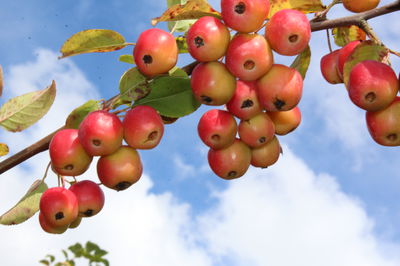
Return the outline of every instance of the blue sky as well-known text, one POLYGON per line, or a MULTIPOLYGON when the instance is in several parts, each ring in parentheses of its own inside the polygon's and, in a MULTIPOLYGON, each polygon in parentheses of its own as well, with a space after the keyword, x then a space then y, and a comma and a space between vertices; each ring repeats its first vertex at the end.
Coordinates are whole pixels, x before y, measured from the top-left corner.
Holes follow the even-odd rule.
MULTIPOLYGON (((293 133, 280 139, 285 151, 277 164, 267 169, 252 169, 239 180, 229 182, 216 178, 207 165, 207 149, 197 136, 197 122, 207 107, 202 107, 195 113, 167 126, 161 144, 154 150, 141 152, 145 175, 135 186, 124 192, 106 191, 106 206, 100 214, 85 221, 79 228, 58 236, 46 234, 41 230, 36 216, 22 225, 0 228, 2 265, 32 265, 49 252, 58 254, 59 250, 78 241, 92 240, 110 252, 109 259, 113 265, 126 265, 128 259, 140 265, 270 265, 275 266, 298 265, 400 265, 400 208, 398 202, 400 196, 399 149, 378 146, 369 137, 364 120, 364 112, 352 105, 342 85, 330 85, 323 80, 319 70, 319 60, 328 50, 324 32, 313 33, 311 45, 313 53, 311 65, 304 84, 304 93, 300 106, 303 116, 302 125, 293 133)), ((140 32, 150 27, 151 18, 159 16, 167 5, 164 0, 136 1, 76 1, 72 6, 70 1, 2 1, 0 13, 1 23, 0 63, 4 69, 5 89, 1 102, 20 94, 46 87, 54 78, 58 86, 57 100, 49 113, 36 125, 22 133, 15 134, 0 132, 1 140, 9 144, 13 154, 62 125, 64 117, 74 108, 89 99, 109 98, 117 93, 119 77, 131 66, 118 61, 119 55, 132 53, 131 47, 111 53, 81 55, 57 61, 61 44, 73 34, 81 30, 93 28, 111 29, 119 32, 130 42, 135 42, 140 32)), ((25 191, 34 180, 41 177, 49 159, 45 152, 2 175, 0 190, 0 212, 6 211, 25 191)), ((400 12, 370 21, 378 35, 390 48, 399 50, 400 37, 399 32, 400 12)), ((334 7, 332 16, 350 15, 340 7, 334 7)), ((276 63, 290 64, 293 58, 276 57, 276 63)), ((96 179, 94 162, 85 178, 96 179)), ((400 71, 399 59, 391 57, 396 74, 400 71)), ((55 185, 55 175, 49 175, 49 185, 55 185)), ((179 62, 181 66, 191 61, 182 56, 179 62)), ((211 1, 212 5, 219 11, 219 1, 211 1)), ((380 1, 382 5, 391 1, 380 1)))

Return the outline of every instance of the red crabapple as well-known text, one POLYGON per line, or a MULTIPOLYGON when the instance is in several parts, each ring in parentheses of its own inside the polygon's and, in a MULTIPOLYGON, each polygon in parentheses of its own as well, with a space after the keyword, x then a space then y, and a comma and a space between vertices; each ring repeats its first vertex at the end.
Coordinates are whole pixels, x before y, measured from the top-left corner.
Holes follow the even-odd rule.
POLYGON ((78 136, 78 129, 63 129, 55 133, 49 145, 49 152, 53 171, 60 175, 69 176, 77 176, 83 174, 89 167, 92 160, 91 156, 87 154, 80 142, 78 136))
POLYGON ((160 142, 164 132, 164 124, 162 119, 157 110, 150 106, 141 105, 133 108, 126 113, 123 123, 124 138, 127 144, 132 147, 136 149, 151 149, 157 146, 160 142))
POLYGON ((204 113, 199 121, 198 126, 198 133, 202 141, 208 146, 213 149, 219 149, 224 148, 230 145, 234 142, 237 132, 237 125, 236 121, 233 116, 228 112, 223 110, 213 109, 204 113))
POLYGON ((175 66, 178 58, 178 48, 174 36, 166 31, 156 28, 151 28, 141 33, 134 48, 133 54, 135 63, 142 74, 151 77, 168 72, 171 69, 175 66))
POLYGON ((291 9, 282 9, 273 15, 268 22, 265 28, 265 35, 272 49, 276 52, 283 55, 291 56, 299 54, 307 47, 311 37, 311 29, 309 21, 305 14, 297 10, 291 9))
POLYGON ((122 145, 123 135, 123 130, 122 123, 117 115, 108 112, 103 110, 100 110, 89 113, 81 123, 79 127, 78 135, 81 143, 84 148, 89 155, 94 156, 101 156, 110 154, 114 152, 122 145))

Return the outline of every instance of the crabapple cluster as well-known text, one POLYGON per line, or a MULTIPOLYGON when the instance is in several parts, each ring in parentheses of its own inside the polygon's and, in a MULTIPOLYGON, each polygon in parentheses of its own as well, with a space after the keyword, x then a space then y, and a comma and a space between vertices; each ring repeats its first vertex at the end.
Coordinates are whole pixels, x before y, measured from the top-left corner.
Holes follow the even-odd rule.
MULTIPOLYGON (((399 79, 394 70, 388 65, 382 62, 371 60, 365 60, 356 64, 351 68, 346 86, 350 100, 357 106, 366 111, 366 123, 369 132, 374 141, 381 145, 388 146, 400 146, 400 100, 397 95, 399 90, 399 79)), ((331 84, 343 83, 343 70, 346 62, 356 47, 363 42, 356 40, 349 43, 342 48, 334 51, 322 57, 320 67, 324 78, 331 84)))
POLYGON ((224 179, 233 179, 244 175, 250 166, 265 168, 276 163, 282 150, 276 135, 284 135, 296 129, 301 120, 301 113, 297 106, 302 96, 303 78, 296 69, 280 64, 274 63, 273 52, 283 55, 293 56, 302 52, 308 45, 311 33, 309 21, 304 14, 296 10, 286 9, 276 12, 266 24, 264 34, 257 33, 262 29, 269 13, 270 5, 268 0, 221 0, 222 21, 214 17, 206 16, 197 20, 188 31, 186 40, 190 55, 200 63, 193 70, 191 77, 191 85, 193 93, 197 100, 206 105, 215 106, 225 106, 226 110, 212 109, 204 113, 198 124, 198 133, 201 140, 209 147, 208 160, 210 167, 215 174, 224 179), (236 31, 234 35, 230 34, 231 30, 236 31))
POLYGON ((62 129, 55 134, 50 142, 49 149, 52 170, 57 174, 62 181, 63 186, 50 188, 45 191, 40 200, 40 207, 39 222, 44 231, 51 233, 63 233, 69 228, 76 228, 83 217, 90 217, 96 215, 103 207, 105 199, 104 194, 99 184, 89 180, 76 181, 75 177, 84 174, 89 167, 94 156, 99 156, 97 163, 97 173, 100 184, 117 191, 125 190, 140 179, 143 169, 138 149, 152 149, 158 145, 163 135, 164 129, 163 121, 157 111, 149 106, 137 106, 127 111, 122 121, 117 115, 104 110, 100 110, 89 113, 81 123, 78 129, 62 129), (64 176, 73 176, 75 180, 68 189, 64 187, 64 176))

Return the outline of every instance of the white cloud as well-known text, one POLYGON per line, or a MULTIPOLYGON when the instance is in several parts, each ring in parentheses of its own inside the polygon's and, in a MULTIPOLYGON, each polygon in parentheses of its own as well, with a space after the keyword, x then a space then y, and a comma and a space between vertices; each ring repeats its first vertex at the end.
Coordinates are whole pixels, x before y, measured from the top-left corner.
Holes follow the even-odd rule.
MULTIPOLYGON (((285 153, 274 167, 263 170, 251 169, 248 175, 230 184, 229 188, 216 193, 217 206, 199 218, 201 231, 204 235, 210 252, 217 255, 223 260, 228 258, 232 261, 230 265, 274 265, 285 266, 296 265, 300 266, 339 265, 343 266, 352 265, 396 265, 400 263, 399 258, 391 260, 385 252, 385 244, 373 234, 373 221, 367 216, 363 207, 358 200, 352 198, 343 193, 333 177, 325 174, 316 174, 291 152, 285 147, 285 153)), ((395 250, 400 251, 398 245, 395 250)))
MULTIPOLYGON (((325 174, 316 174, 287 148, 276 165, 265 170, 250 170, 246 176, 228 183, 227 189, 213 190, 215 204, 201 215, 191 208, 191 204, 178 200, 170 191, 158 194, 151 192, 153 181, 146 175, 134 186, 123 192, 106 190, 106 203, 103 211, 94 217, 83 221, 80 227, 61 235, 52 235, 42 232, 36 217, 18 226, 0 227, 2 265, 32 265, 49 253, 61 255, 60 250, 76 242, 94 241, 110 252, 107 256, 112 265, 136 264, 141 265, 239 265, 310 266, 317 265, 348 266, 384 266, 399 265, 400 259, 390 257, 400 251, 399 246, 394 243, 386 243, 374 234, 373 221, 367 216, 363 206, 359 201, 344 194, 333 177, 325 174), (390 253, 385 247, 390 247, 390 253)), ((40 89, 52 79, 56 79, 59 85, 58 103, 50 113, 34 127, 25 132, 14 135, 0 133, 1 138, 11 145, 25 146, 32 142, 32 136, 37 137, 52 127, 57 127, 60 121, 72 108, 96 94, 96 90, 71 61, 52 60, 56 53, 40 49, 37 61, 10 68, 7 85, 17 94, 22 92, 13 88, 40 89), (73 84, 70 90, 68 84, 73 84)), ((6 211, 24 192, 35 179, 40 178, 48 161, 48 156, 46 152, 3 174, 0 189, 0 213, 6 211)), ((91 179, 96 179, 95 162, 84 177, 91 179)), ((55 176, 50 174, 49 183, 55 186, 55 176)), ((183 161, 184 169, 197 170, 183 161)))

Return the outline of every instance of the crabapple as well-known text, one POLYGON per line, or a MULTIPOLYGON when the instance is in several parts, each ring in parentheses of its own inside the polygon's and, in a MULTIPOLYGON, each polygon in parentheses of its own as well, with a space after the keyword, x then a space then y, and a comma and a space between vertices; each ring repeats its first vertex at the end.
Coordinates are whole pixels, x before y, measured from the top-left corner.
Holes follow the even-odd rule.
POLYGON ((270 141, 259 147, 251 149, 251 165, 257 167, 265 168, 270 166, 277 162, 281 153, 281 147, 278 139, 275 135, 270 141))
POLYGON ((43 215, 48 224, 54 227, 60 227, 67 226, 75 220, 78 216, 78 200, 73 192, 63 187, 54 187, 46 190, 42 195, 40 199, 40 211, 43 215))
POLYGON ((204 113, 199 121, 198 126, 198 133, 202 141, 208 146, 213 149, 219 149, 224 148, 232 144, 236 138, 237 130, 237 124, 232 114, 223 110, 213 109, 204 113))
POLYGON ((291 56, 299 54, 307 47, 311 37, 311 30, 310 23, 305 14, 297 10, 291 9, 282 9, 273 15, 268 22, 265 28, 265 36, 273 50, 279 54, 284 55, 291 56))
POLYGON ((151 149, 157 146, 160 142, 164 132, 164 124, 162 119, 157 110, 150 106, 141 105, 133 108, 126 113, 125 117, 122 122, 123 126, 123 132, 124 138, 127 144, 135 149, 151 149))
POLYGON ((88 154, 92 156, 101 156, 110 154, 114 152, 122 145, 123 135, 123 130, 122 123, 117 115, 108 112, 103 110, 93 111, 94 112, 89 113, 81 123, 79 127, 78 132, 79 139, 82 145, 88 154))
POLYGON ((73 184, 69 189, 69 190, 73 192, 77 198, 78 202, 79 212, 79 216, 84 217, 88 217, 96 215, 99 211, 103 208, 105 199, 104 194, 102 190, 99 185, 92 181, 88 180, 84 180, 73 184))
POLYGON ((68 225, 62 226, 54 226, 50 224, 49 223, 44 216, 42 212, 39 212, 39 223, 41 227, 45 232, 53 234, 61 234, 63 233, 69 228, 68 225))
POLYGON ((271 49, 266 39, 262 35, 256 34, 251 34, 239 33, 234 36, 229 44, 225 59, 227 67, 232 74, 242 80, 249 81, 256 80, 266 73, 271 67, 273 63, 273 57, 271 49))
POLYGON ((298 106, 297 106, 292 109, 287 111, 285 111, 267 112, 268 116, 270 117, 273 122, 275 126, 275 134, 280 135, 285 135, 293 131, 298 127, 301 122, 301 114, 300 110, 298 106))
POLYGON ((320 66, 321 72, 325 80, 331 84, 334 84, 343 83, 343 81, 340 75, 339 76, 337 65, 338 61, 339 49, 336 50, 323 56, 320 61, 320 66))
POLYGON ((178 58, 178 48, 174 36, 166 31, 156 28, 151 28, 141 33, 134 48, 133 55, 135 63, 142 74, 151 77, 167 72, 175 66, 178 58))
POLYGON ((368 130, 374 141, 381 145, 386 146, 400 146, 400 97, 397 96, 391 104, 387 107, 385 109, 374 112, 366 111, 366 119, 368 130))
POLYGON ((269 0, 221 0, 221 14, 223 19, 227 26, 239 32, 247 33, 251 32, 255 32, 261 28, 269 13, 270 7, 269 0))
POLYGON ((393 101, 397 94, 399 89, 399 81, 395 73, 391 67, 381 62, 370 60, 365 60, 355 65, 350 72, 349 80, 347 88, 351 100, 354 104, 363 109, 369 111, 377 111, 385 108, 393 101))
POLYGON ((262 112, 257 115, 253 117, 248 120, 243 120, 239 123, 238 130, 239 136, 242 141, 249 146, 253 148, 261 146, 273 138, 275 131, 275 127, 272 121, 269 117, 265 112, 262 112))
POLYGON ((254 116, 262 112, 262 107, 261 107, 257 97, 256 84, 254 81, 245 81, 237 80, 235 92, 231 99, 226 105, 227 110, 232 114, 240 119, 245 119, 243 120, 249 119, 254 116))
POLYGON ((205 16, 197 20, 190 28, 187 33, 186 40, 188 46, 188 50, 191 56, 198 61, 202 62, 211 61, 215 61, 224 56, 230 41, 230 34, 228 29, 221 21, 214 17, 209 16, 205 16))
POLYGON ((343 75, 344 65, 347 59, 354 50, 361 42, 360 40, 357 40, 350 42, 340 49, 337 56, 337 66, 338 72, 340 77, 343 78, 343 75))
POLYGON ((342 0, 342 2, 345 8, 350 11, 353 12, 358 13, 366 11, 373 9, 377 7, 380 1, 381 0, 342 0))
POLYGON ((260 104, 268 111, 286 111, 295 107, 299 102, 302 95, 303 79, 299 72, 295 69, 279 64, 274 64, 268 73, 261 77, 257 82, 257 91, 260 104))
POLYGON ((78 129, 63 129, 55 133, 55 134, 51 140, 49 146, 49 152, 51 160, 51 164, 53 171, 60 175, 69 176, 77 176, 83 174, 89 167, 92 160, 92 156, 88 155, 87 153, 81 144, 78 137, 78 129))
POLYGON ((251 151, 249 147, 243 142, 239 139, 235 139, 235 141, 229 146, 223 149, 218 150, 210 149, 208 153, 208 161, 211 168, 214 173, 218 176, 224 179, 228 180, 241 177, 245 174, 250 165, 251 157, 251 151))
POLYGON ((231 74, 223 63, 216 61, 210 62, 204 62, 197 65, 194 69, 191 76, 191 85, 192 91, 196 99, 203 104, 215 106, 226 104, 232 97, 235 91, 236 85, 236 81, 235 77, 231 74))
POLYGON ((100 157, 97 164, 97 173, 100 181, 107 187, 118 191, 126 189, 139 180, 142 174, 143 169, 140 157, 138 152, 133 148, 129 146, 121 146, 116 152, 110 155, 100 157))

